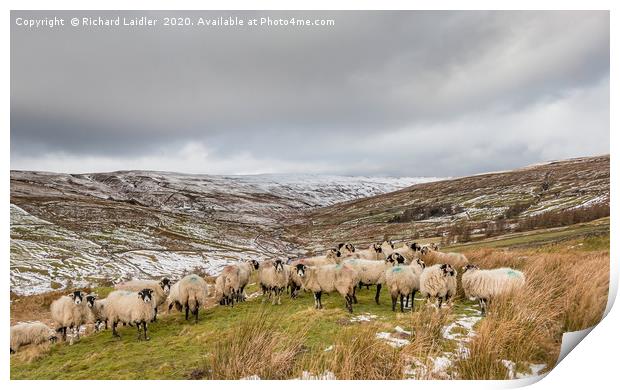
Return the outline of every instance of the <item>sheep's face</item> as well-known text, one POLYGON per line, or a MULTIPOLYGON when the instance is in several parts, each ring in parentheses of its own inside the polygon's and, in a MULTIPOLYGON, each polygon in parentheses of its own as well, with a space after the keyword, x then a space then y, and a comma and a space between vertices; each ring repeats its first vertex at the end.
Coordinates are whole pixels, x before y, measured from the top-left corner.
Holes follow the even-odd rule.
POLYGON ((444 276, 456 276, 456 272, 452 266, 448 264, 443 264, 439 267, 442 271, 444 276))
POLYGON ((274 263, 274 265, 276 272, 283 272, 284 270, 284 264, 282 260, 276 260, 274 263))
POLYGON ((418 258, 417 257, 416 261, 419 266, 423 269, 425 268, 425 264, 424 261, 418 258))
POLYGON ((329 249, 326 255, 327 258, 338 258, 342 256, 341 252, 337 249, 331 248, 333 249, 329 249))
POLYGON ((430 248, 427 246, 423 246, 425 247, 421 247, 420 252, 424 255, 428 254, 430 252, 430 248))
POLYGON ((355 247, 351 244, 349 243, 345 245, 345 247, 349 252, 354 253, 355 251, 355 247))
POLYGON ((249 261, 252 266, 255 270, 258 270, 260 265, 258 261, 256 260, 251 260, 249 261))
POLYGON ((376 253, 382 253, 383 251, 380 244, 373 244, 372 248, 373 248, 376 253))
POLYGON ((306 275, 305 274, 307 268, 306 265, 302 264, 297 264, 296 267, 296 272, 300 278, 302 278, 306 275))
POLYGON ((150 302, 152 300, 152 296, 153 290, 149 289, 144 289, 139 292, 138 291, 138 296, 146 303, 150 302))
POLYGON ((414 251, 419 251, 421 250, 421 246, 417 243, 414 242, 409 245, 410 249, 412 249, 414 251))
POLYGON ((435 243, 431 243, 430 246, 430 248, 436 251, 440 250, 439 249, 439 246, 435 243))
POLYGON ((390 240, 386 240, 382 243, 382 246, 385 245, 389 246, 391 249, 394 249, 394 245, 392 241, 390 240))
POLYGON ((170 279, 169 279, 165 277, 159 283, 165 295, 169 294, 171 283, 170 279))
POLYGON ((405 259, 401 254, 397 253, 394 253, 392 254, 395 260, 398 264, 402 264, 405 263, 405 259))
POLYGON ((86 297, 86 301, 88 308, 90 308, 94 307, 95 299, 96 301, 96 296, 92 295, 87 295, 86 297))
POLYGON ((467 264, 469 265, 464 266, 462 270, 463 270, 463 274, 464 273, 470 270, 476 270, 480 269, 477 265, 471 264, 467 264))
POLYGON ((76 305, 80 305, 81 304, 83 300, 83 296, 81 291, 77 290, 70 294, 69 293, 69 297, 73 300, 76 305))

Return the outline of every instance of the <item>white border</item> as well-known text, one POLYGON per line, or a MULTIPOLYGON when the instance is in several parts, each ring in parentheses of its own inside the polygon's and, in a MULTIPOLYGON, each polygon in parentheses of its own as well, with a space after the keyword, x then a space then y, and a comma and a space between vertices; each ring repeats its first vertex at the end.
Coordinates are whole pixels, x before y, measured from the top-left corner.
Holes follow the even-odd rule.
MULTIPOLYGON (((18 1, 10 0, 4 2, 6 9, 3 20, 2 39, 2 53, 9 53, 10 43, 10 22, 9 10, 69 9, 88 10, 150 10, 195 10, 202 9, 225 10, 243 10, 247 9, 286 10, 412 9, 429 10, 493 9, 502 10, 525 9, 539 10, 556 9, 584 9, 611 10, 611 92, 610 107, 617 106, 618 82, 614 72, 618 67, 617 27, 618 19, 616 2, 600 0, 578 1, 565 0, 561 2, 549 0, 500 1, 476 0, 467 2, 452 0, 440 1, 370 0, 348 1, 306 0, 302 1, 268 0, 259 1, 242 0, 233 2, 188 0, 175 2, 162 0, 144 1, 95 1, 83 2, 75 0, 52 1, 18 1)), ((581 344, 540 382, 536 384, 536 388, 549 389, 568 387, 607 385, 615 382, 617 373, 617 358, 619 343, 620 316, 616 308, 589 334, 587 342, 581 344)), ((2 66, 6 86, 2 98, 4 130, 1 135, 2 160, 4 168, 1 174, 5 187, 1 194, 0 203, 6 205, 2 209, 3 222, 1 230, 4 238, 1 243, 5 258, 9 259, 9 191, 10 149, 9 145, 10 113, 10 58, 5 54, 2 66)), ((361 381, 350 385, 365 388, 378 386, 440 388, 507 388, 527 384, 520 381, 438 381, 412 382, 406 381, 381 383, 368 381, 361 381)), ((14 382, 10 385, 19 388, 28 388, 32 386, 44 386, 54 388, 78 387, 99 388, 114 386, 146 386, 158 388, 166 388, 177 384, 160 381, 109 383, 105 381, 72 382, 66 381, 47 381, 43 383, 26 381, 14 382)), ((273 382, 183 382, 182 386, 236 387, 247 386, 278 388, 293 386, 307 388, 317 386, 317 382, 301 382, 293 384, 287 381, 273 382)), ((617 294, 618 278, 617 244, 613 240, 611 244, 612 272, 611 288, 607 311, 609 311, 617 294)), ((9 289, 5 287, 1 304, 6 321, 3 325, 3 344, 8 345, 9 289)), ((9 381, 9 353, 2 355, 2 380, 9 381)), ((611 158, 612 194, 618 189, 616 178, 617 167, 616 160, 611 158)), ((617 232, 618 210, 612 203, 611 232, 617 232)), ((618 135, 611 131, 611 151, 617 151, 618 135)), ((611 129, 618 129, 616 114, 611 110, 611 129)), ((8 261, 5 262, 5 279, 9 285, 8 261)), ((321 386, 339 386, 335 382, 319 384, 321 386)))

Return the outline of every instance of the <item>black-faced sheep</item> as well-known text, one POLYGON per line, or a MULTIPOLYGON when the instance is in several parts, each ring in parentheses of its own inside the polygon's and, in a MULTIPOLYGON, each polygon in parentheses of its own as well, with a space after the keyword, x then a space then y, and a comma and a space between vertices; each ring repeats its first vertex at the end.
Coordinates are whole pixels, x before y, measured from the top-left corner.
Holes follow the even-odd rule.
POLYGON ((152 302, 155 314, 153 321, 157 320, 158 307, 166 302, 170 289, 171 283, 169 278, 165 277, 158 281, 148 280, 132 280, 115 285, 115 290, 122 290, 139 292, 145 289, 150 289, 153 291, 152 296, 152 302))
MULTIPOLYGON (((401 313, 403 310, 403 301, 405 297, 408 306, 410 295, 412 300, 411 309, 415 310, 415 293, 420 290, 420 276, 426 266, 420 259, 416 259, 411 265, 405 265, 401 263, 396 263, 393 259, 389 259, 394 266, 385 270, 385 280, 392 299, 392 310, 395 311, 397 300, 400 296, 400 305, 401 313)), ((395 252, 393 255, 397 255, 395 252)))
POLYGON ((461 269, 467 265, 468 261, 465 255, 458 253, 452 252, 446 253, 433 250, 428 246, 426 246, 421 248, 421 258, 427 266, 438 264, 450 264, 453 268, 457 269, 461 269))
POLYGON ((273 299, 272 304, 281 304, 281 295, 284 291, 289 283, 289 272, 285 266, 284 262, 281 260, 277 260, 273 261, 267 261, 262 263, 259 272, 259 281, 263 294, 263 301, 268 291, 270 296, 273 294, 273 299))
MULTIPOLYGON (((198 321, 199 307, 204 306, 209 294, 207 282, 201 277, 195 274, 191 274, 186 276, 179 281, 178 292, 178 304, 185 309, 185 319, 189 321, 189 315, 190 311, 194 316, 196 324, 198 321)), ((234 299, 234 295, 230 295, 231 300, 234 299)))
POLYGON ((148 331, 148 324, 155 315, 152 300, 152 295, 153 291, 150 289, 144 289, 138 292, 122 290, 116 290, 110 293, 106 299, 106 304, 104 308, 105 315, 112 326, 112 332, 114 337, 120 337, 116 329, 119 322, 137 326, 138 334, 138 340, 142 339, 141 326, 142 328, 145 340, 149 340, 148 331))
POLYGON ((16 353, 21 346, 31 344, 35 345, 47 342, 52 342, 56 341, 56 336, 55 331, 44 324, 40 322, 27 322, 25 323, 19 323, 10 327, 10 353, 16 353))
POLYGON ((420 277, 420 291, 423 297, 426 297, 428 301, 432 298, 437 298, 438 302, 438 307, 441 308, 442 302, 447 301, 456 294, 456 290, 457 284, 456 280, 457 272, 450 264, 437 264, 432 266, 427 266, 422 273, 420 277))
POLYGON ((296 271, 303 283, 303 288, 313 292, 315 301, 315 308, 322 309, 322 304, 321 299, 322 293, 328 293, 336 291, 344 297, 346 306, 349 312, 352 312, 353 296, 355 288, 359 282, 359 277, 356 270, 347 265, 342 265, 338 264, 314 267, 310 267, 304 264, 296 264, 296 271))
POLYGON ((63 296, 52 302, 50 308, 52 320, 57 324, 56 331, 62 334, 62 340, 65 342, 68 328, 76 333, 76 338, 79 339, 79 327, 87 321, 89 314, 89 308, 82 292, 78 290, 68 295, 63 296))
POLYGON ((464 267, 461 280, 464 292, 466 297, 478 300, 483 314, 485 314, 488 303, 490 300, 504 294, 509 293, 517 289, 522 288, 525 284, 525 275, 520 271, 509 268, 500 268, 496 269, 480 270, 478 266, 470 264, 464 267))

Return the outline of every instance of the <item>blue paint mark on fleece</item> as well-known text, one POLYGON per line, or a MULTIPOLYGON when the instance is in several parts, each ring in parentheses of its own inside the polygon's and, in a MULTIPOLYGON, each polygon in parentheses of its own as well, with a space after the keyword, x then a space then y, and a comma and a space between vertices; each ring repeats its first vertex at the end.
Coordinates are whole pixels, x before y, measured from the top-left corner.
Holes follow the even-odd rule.
POLYGON ((398 267, 395 267, 393 268, 393 272, 401 272, 403 269, 402 268, 397 266, 398 267))
POLYGON ((507 274, 508 276, 513 278, 518 277, 518 273, 513 270, 509 270, 508 272, 507 270, 507 274))

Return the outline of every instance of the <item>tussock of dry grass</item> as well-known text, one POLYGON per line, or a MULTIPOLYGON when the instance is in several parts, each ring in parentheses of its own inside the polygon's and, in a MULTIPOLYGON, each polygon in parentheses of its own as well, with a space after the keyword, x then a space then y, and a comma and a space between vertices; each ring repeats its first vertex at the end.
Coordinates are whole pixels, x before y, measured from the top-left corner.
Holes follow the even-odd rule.
POLYGON ((212 351, 206 359, 205 367, 202 371, 205 377, 209 379, 238 379, 254 375, 258 376, 262 379, 289 379, 293 374, 295 363, 301 357, 305 335, 303 331, 297 334, 279 330, 275 319, 262 312, 259 316, 247 321, 241 321, 224 332, 212 351))
POLYGON ((401 379, 403 363, 401 356, 398 350, 388 345, 382 340, 376 338, 377 329, 373 326, 365 325, 358 328, 349 328, 344 331, 334 346, 333 350, 322 359, 304 362, 304 369, 314 373, 319 373, 327 371, 334 373, 336 378, 346 380, 364 380, 401 379))
POLYGON ((471 261, 485 268, 508 266, 520 269, 525 273, 527 281, 523 290, 504 296, 491 302, 487 316, 479 325, 476 336, 469 345, 470 357, 457 362, 457 370, 462 379, 507 379, 508 372, 500 360, 507 359, 516 362, 545 362, 549 368, 554 366, 558 356, 562 333, 583 329, 598 323, 605 308, 609 282, 609 258, 606 252, 582 253, 564 251, 560 253, 543 253, 529 252, 519 256, 498 251, 483 250, 468 254, 471 261))

